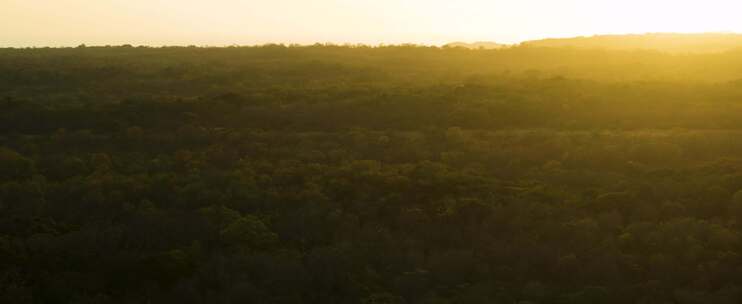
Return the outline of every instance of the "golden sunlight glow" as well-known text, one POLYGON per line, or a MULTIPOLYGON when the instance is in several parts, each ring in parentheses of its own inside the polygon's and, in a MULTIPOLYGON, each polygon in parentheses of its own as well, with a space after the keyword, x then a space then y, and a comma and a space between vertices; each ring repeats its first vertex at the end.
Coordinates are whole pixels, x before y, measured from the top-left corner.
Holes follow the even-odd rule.
POLYGON ((606 34, 661 32, 742 32, 742 19, 737 16, 742 9, 742 2, 727 0, 685 1, 655 0, 624 0, 618 1, 596 0, 457 0, 219 0, 203 1, 181 0, 1 0, 0 5, 0 46, 103 44, 146 44, 150 45, 183 44, 210 45, 255 44, 271 42, 294 43, 334 42, 339 43, 409 43, 438 44, 454 41, 496 41, 509 43, 538 38, 606 34))

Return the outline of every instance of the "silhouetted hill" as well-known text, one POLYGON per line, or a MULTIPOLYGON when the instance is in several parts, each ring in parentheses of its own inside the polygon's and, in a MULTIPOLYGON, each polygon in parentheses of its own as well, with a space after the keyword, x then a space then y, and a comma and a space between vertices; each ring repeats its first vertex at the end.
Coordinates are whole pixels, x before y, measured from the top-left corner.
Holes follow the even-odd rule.
POLYGON ((493 42, 487 42, 482 41, 478 42, 469 43, 463 42, 455 42, 444 45, 444 47, 461 47, 471 49, 499 49, 508 47, 511 45, 497 43, 493 42))
POLYGON ((652 34, 608 35, 554 39, 546 39, 523 42, 521 46, 544 47, 566 47, 586 49, 631 50, 655 50, 673 53, 698 53, 721 52, 742 47, 742 34, 726 33, 684 34, 668 33, 654 33, 652 34))

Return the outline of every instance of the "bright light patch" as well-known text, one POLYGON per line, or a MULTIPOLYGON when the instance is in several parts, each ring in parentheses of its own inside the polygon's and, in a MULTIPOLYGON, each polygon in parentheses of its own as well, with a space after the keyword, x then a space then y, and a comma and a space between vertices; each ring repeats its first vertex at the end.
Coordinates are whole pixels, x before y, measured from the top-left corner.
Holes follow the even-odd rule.
POLYGON ((5 0, 0 3, 0 45, 9 46, 39 45, 116 44, 124 43, 157 45, 168 44, 226 45, 274 42, 297 43, 331 42, 342 43, 411 43, 438 44, 457 40, 472 41, 483 40, 511 42, 548 37, 561 37, 585 35, 660 32, 742 32, 742 19, 737 16, 742 9, 742 3, 726 0, 688 1, 607 0, 489 0, 269 0, 217 0, 207 1, 161 0, 5 0))

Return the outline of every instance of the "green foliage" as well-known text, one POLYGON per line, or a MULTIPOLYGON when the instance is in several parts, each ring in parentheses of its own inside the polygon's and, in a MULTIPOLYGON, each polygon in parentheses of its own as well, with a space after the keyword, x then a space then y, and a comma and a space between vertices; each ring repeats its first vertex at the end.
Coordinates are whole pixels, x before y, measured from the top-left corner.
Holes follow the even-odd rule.
POLYGON ((12 150, 0 146, 0 180, 24 179, 30 177, 33 173, 34 166, 33 161, 12 150))
POLYGON ((305 47, 268 46, 239 48, 100 48, 0 50, 0 303, 717 303, 742 302, 742 148, 741 57, 739 51, 696 55, 526 47, 491 50, 402 46, 370 48, 321 45, 305 47))
POLYGON ((256 217, 251 215, 247 215, 234 221, 225 227, 220 233, 221 239, 229 246, 234 246, 239 248, 258 249, 267 249, 277 241, 277 236, 266 227, 262 221, 256 217))

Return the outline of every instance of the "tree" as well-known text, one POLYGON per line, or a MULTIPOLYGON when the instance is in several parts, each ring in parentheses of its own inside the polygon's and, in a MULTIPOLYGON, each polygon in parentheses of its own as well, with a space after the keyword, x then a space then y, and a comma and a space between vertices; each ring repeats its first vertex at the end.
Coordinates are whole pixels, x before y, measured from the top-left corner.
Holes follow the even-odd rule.
POLYGON ((4 147, 0 147, 0 180, 13 180, 30 178, 34 171, 34 163, 31 159, 27 158, 12 150, 4 147))

